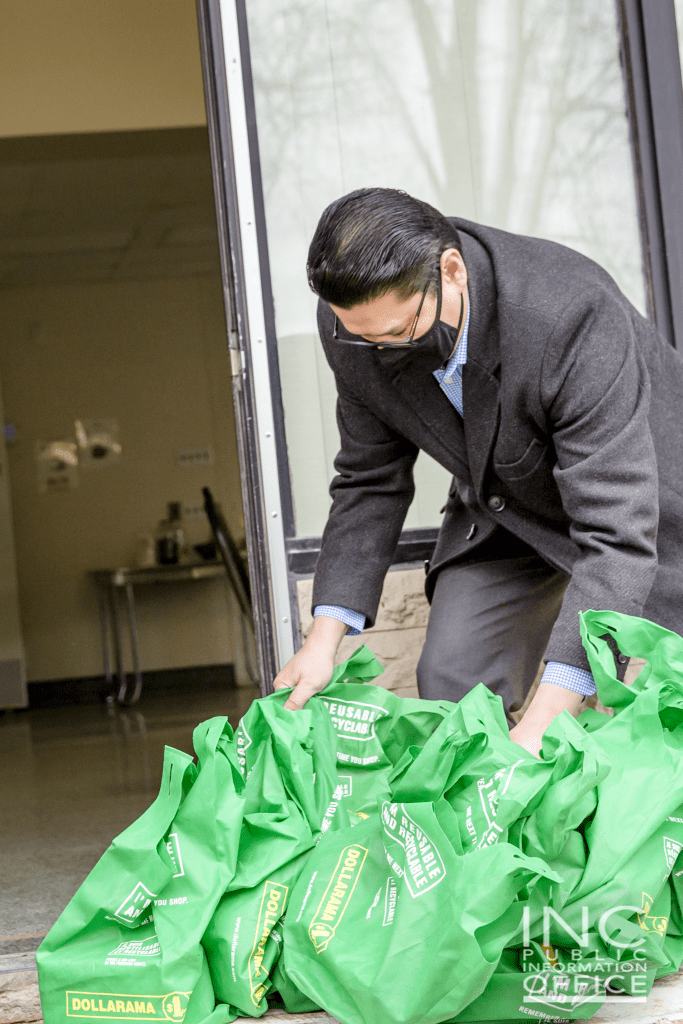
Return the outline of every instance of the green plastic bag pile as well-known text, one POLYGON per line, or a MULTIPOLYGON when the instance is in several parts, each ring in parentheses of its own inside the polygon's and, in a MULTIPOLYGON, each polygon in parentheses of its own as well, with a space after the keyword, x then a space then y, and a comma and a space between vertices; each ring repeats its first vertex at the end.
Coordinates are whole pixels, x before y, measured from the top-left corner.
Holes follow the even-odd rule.
POLYGON ((382 667, 365 647, 336 670, 331 684, 299 713, 284 710, 287 691, 254 702, 234 735, 225 717, 201 724, 193 735, 198 765, 186 754, 167 747, 159 796, 145 814, 113 842, 48 935, 36 954, 45 1024, 67 1024, 67 1018, 225 1024, 241 1016, 259 1017, 272 1005, 298 1013, 322 1008, 345 1024, 422 1024, 521 1020, 570 1021, 590 1018, 606 1000, 645 1000, 655 979, 679 970, 683 956, 683 638, 644 620, 606 611, 582 614, 581 631, 601 700, 615 715, 586 711, 576 721, 565 711, 546 731, 540 760, 510 741, 501 701, 480 684, 458 704, 402 699, 371 683, 382 667), (627 655, 648 660, 632 687, 617 681, 609 638, 627 655))

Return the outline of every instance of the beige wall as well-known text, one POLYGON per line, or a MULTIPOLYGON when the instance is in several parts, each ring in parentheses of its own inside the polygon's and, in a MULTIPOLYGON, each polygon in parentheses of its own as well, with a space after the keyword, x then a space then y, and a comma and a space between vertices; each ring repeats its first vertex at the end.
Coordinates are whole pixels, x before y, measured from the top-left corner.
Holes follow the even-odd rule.
POLYGON ((0 49, 0 136, 125 130, 199 125, 206 122, 194 0, 4 0, 2 7, 0 49))
MULTIPOLYGON (((96 675, 102 671, 96 596, 86 576, 89 569, 131 564, 137 535, 154 528, 172 499, 193 507, 201 503, 201 485, 211 486, 235 535, 243 533, 237 456, 220 278, 192 278, 17 289, 0 293, 0 371, 6 420, 17 425, 17 440, 8 446, 22 625, 29 681, 96 675), (34 442, 73 438, 75 419, 115 418, 119 423, 123 450, 119 465, 81 472, 79 488, 61 493, 38 493, 34 442), (207 445, 213 447, 215 465, 204 468, 181 468, 176 460, 181 449, 207 445)), ((142 669, 237 662, 243 682, 237 613, 227 614, 223 580, 137 590, 142 669)), ((192 542, 208 538, 209 524, 201 517, 186 524, 192 542)))

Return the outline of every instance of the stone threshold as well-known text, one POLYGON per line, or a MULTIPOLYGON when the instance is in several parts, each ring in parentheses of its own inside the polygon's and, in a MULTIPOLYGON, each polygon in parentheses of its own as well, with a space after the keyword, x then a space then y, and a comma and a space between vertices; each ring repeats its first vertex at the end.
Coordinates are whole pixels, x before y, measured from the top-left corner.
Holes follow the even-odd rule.
MULTIPOLYGON (((0 956, 0 1024, 36 1024, 43 1021, 40 1004, 34 952, 8 954, 0 956)), ((621 1021, 637 1024, 683 1024, 683 968, 677 974, 657 981, 645 1003, 606 1003, 590 1020, 590 1024, 609 1024, 621 1021)), ((270 1009, 264 1014, 264 1018, 276 1018, 272 1024, 340 1024, 337 1020, 323 1011, 295 1014, 289 1014, 281 1010, 270 1009)), ((238 1018, 235 1024, 249 1024, 255 1018, 238 1018)))

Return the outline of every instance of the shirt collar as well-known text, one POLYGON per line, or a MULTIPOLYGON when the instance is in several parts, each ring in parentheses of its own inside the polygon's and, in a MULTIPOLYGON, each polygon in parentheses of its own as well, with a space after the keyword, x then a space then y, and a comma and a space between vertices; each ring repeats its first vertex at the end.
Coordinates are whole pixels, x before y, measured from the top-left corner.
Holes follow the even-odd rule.
POLYGON ((465 364, 467 360, 467 353, 468 335, 471 305, 468 301, 468 306, 466 318, 462 334, 456 349, 446 365, 445 370, 446 375, 452 374, 457 367, 465 364))

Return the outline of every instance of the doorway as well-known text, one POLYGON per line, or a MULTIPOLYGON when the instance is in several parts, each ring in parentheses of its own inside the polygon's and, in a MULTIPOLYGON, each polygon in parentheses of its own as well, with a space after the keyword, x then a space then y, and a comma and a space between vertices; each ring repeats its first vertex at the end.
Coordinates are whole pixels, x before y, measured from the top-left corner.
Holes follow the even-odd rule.
MULTIPOLYGON (((211 716, 226 714, 234 727, 259 690, 251 680, 239 608, 223 576, 135 588, 143 695, 135 708, 105 702, 100 617, 92 570, 132 566, 143 560, 170 502, 180 506, 186 558, 202 564, 197 548, 212 538, 203 508, 202 487, 209 487, 239 548, 244 548, 244 525, 215 212, 195 9, 191 0, 164 8, 146 0, 122 0, 102 10, 67 1, 56 13, 50 4, 14 7, 3 40, 11 54, 0 73, 4 101, 0 113, 0 387, 4 403, 0 449, 0 595, 17 616, 2 615, 0 659, 20 661, 31 707, 0 711, 0 760, 6 781, 0 800, 3 835, 0 857, 5 883, 0 914, 0 955, 33 950, 114 836, 145 810, 157 793, 165 742, 191 752, 193 727, 211 716)), ((133 669, 124 630, 125 668, 133 669)))

